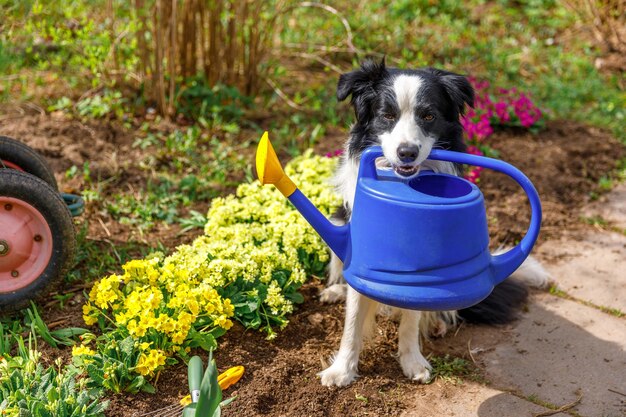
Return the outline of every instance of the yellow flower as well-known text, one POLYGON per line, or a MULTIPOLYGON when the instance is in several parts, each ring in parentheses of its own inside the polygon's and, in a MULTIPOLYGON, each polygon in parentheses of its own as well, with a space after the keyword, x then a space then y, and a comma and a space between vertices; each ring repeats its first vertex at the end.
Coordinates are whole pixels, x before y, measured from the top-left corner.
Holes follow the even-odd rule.
POLYGON ((233 324, 231 320, 228 320, 226 316, 222 315, 217 317, 214 321, 214 322, 217 326, 227 330, 231 328, 233 324))
POLYGON ((138 360, 135 370, 142 375, 154 375, 155 371, 165 365, 166 356, 167 357, 163 351, 158 349, 152 349, 147 353, 141 353, 138 360))
POLYGON ((97 323, 98 321, 98 311, 94 306, 89 303, 82 305, 83 317, 83 319, 87 325, 93 325, 97 323))
POLYGON ((72 347, 72 356, 80 356, 87 355, 92 356, 96 354, 96 352, 87 346, 86 345, 82 345, 78 346, 76 345, 72 347))

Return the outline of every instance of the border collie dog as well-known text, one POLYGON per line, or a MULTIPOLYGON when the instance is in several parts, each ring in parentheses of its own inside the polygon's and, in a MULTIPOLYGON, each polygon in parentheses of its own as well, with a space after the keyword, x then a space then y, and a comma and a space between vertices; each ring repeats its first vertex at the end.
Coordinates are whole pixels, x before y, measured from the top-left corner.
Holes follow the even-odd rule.
MULTIPOLYGON (((349 220, 355 192, 360 156, 367 147, 377 145, 382 146, 384 157, 376 164, 394 170, 399 177, 410 178, 418 174, 421 168, 460 176, 460 167, 448 162, 426 160, 430 151, 435 148, 464 152, 463 130, 459 119, 467 105, 472 106, 474 99, 473 88, 465 77, 449 72, 430 68, 407 70, 386 67, 384 61, 379 63, 369 60, 363 63, 360 69, 341 75, 337 89, 337 97, 341 102, 350 96, 357 122, 352 126, 342 159, 333 181, 343 199, 343 207, 332 217, 335 224, 344 224, 349 220)), ((542 287, 547 284, 548 275, 537 261, 529 259, 508 279, 496 287, 488 298, 474 307, 456 312, 428 312, 391 308, 383 308, 399 320, 398 358, 404 374, 412 380, 423 383, 429 381, 431 367, 420 351, 420 337, 441 336, 461 318, 471 322, 498 324, 513 320, 528 294, 527 286, 542 287)), ((342 278, 342 262, 333 253, 330 265, 327 286, 321 293, 321 302, 346 301, 345 325, 340 347, 330 366, 319 374, 324 386, 346 386, 357 377, 358 361, 364 340, 373 335, 379 304, 347 286, 342 278)))

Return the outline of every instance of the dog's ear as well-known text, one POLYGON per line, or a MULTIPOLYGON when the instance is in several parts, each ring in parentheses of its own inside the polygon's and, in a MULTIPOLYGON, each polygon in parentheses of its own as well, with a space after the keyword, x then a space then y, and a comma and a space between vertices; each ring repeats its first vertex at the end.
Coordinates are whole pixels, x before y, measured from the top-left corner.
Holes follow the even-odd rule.
POLYGON ((337 91, 337 98, 340 102, 351 96, 351 102, 354 107, 356 115, 359 120, 365 116, 364 111, 369 106, 368 102, 375 97, 375 88, 378 82, 388 75, 384 57, 379 63, 372 60, 367 60, 362 63, 360 69, 341 75, 338 82, 337 91))
POLYGON ((433 74, 439 77, 439 80, 462 116, 465 112, 465 104, 473 108, 474 104, 475 93, 473 88, 467 78, 461 75, 437 69, 429 68, 428 70, 433 74))

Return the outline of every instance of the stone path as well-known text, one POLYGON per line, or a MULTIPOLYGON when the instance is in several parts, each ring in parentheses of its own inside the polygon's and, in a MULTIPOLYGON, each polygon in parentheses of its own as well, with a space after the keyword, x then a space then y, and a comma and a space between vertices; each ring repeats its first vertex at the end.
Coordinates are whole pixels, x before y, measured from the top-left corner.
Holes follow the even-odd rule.
POLYGON ((535 294, 527 312, 512 327, 499 330, 503 333, 497 343, 489 345, 488 341, 476 340, 472 345, 476 353, 474 357, 485 371, 488 384, 468 383, 439 390, 419 390, 410 411, 404 412, 403 417, 432 416, 529 417, 575 403, 574 407, 551 415, 560 416, 611 417, 626 416, 626 302, 626 183, 622 183, 600 201, 583 210, 583 215, 597 220, 604 227, 593 229, 587 234, 578 233, 559 240, 545 242, 536 252, 557 283, 559 291, 552 294, 546 292, 535 294))

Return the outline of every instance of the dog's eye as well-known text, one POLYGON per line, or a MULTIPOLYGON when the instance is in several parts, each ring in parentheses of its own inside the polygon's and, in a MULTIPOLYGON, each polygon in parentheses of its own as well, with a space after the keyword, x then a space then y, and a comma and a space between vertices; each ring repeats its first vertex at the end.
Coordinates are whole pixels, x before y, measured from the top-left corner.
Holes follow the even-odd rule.
POLYGON ((425 114, 427 115, 423 116, 423 120, 428 121, 429 121, 429 122, 434 120, 435 118, 436 117, 432 114, 425 114))
POLYGON ((383 116, 384 119, 390 121, 391 121, 395 120, 395 116, 392 114, 388 113, 384 113, 383 116))

